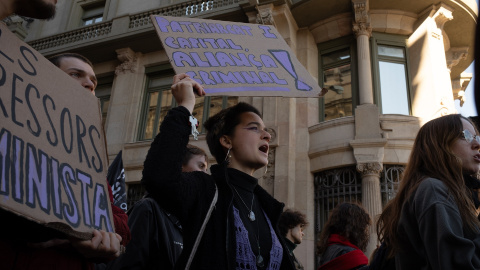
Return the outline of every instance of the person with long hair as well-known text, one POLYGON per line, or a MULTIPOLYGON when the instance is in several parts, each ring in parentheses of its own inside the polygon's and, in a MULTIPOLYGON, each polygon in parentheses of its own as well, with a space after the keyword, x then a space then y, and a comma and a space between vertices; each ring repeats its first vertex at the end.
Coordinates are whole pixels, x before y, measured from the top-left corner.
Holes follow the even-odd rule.
POLYGON ((369 227, 371 224, 371 219, 369 215, 361 205, 354 202, 344 202, 335 207, 332 211, 328 219, 321 232, 317 246, 317 252, 321 257, 319 270, 335 270, 368 269, 368 259, 364 253, 369 241, 369 227))
POLYGON ((201 96, 206 95, 203 87, 184 73, 173 76, 172 94, 179 106, 171 109, 162 122, 159 133, 154 140, 145 160, 142 181, 146 189, 164 209, 178 217, 183 227, 184 245, 183 252, 173 269, 273 269, 294 269, 294 265, 288 254, 288 250, 276 226, 284 205, 276 200, 258 184, 258 180, 252 176, 254 172, 268 164, 268 152, 271 135, 267 132, 259 111, 251 105, 242 102, 221 111, 208 119, 203 126, 207 129, 206 139, 210 151, 218 163, 210 167, 211 175, 199 171, 182 173, 181 168, 183 154, 194 127, 195 121, 191 115, 195 105, 195 93, 201 96))
POLYGON ((396 269, 480 269, 480 245, 479 222, 477 218, 471 192, 466 186, 464 178, 476 174, 480 169, 480 138, 477 130, 470 120, 458 114, 444 116, 431 120, 421 127, 415 140, 409 161, 404 172, 396 197, 389 202, 380 216, 377 225, 377 231, 380 241, 386 245, 389 251, 388 258, 395 258, 396 269))

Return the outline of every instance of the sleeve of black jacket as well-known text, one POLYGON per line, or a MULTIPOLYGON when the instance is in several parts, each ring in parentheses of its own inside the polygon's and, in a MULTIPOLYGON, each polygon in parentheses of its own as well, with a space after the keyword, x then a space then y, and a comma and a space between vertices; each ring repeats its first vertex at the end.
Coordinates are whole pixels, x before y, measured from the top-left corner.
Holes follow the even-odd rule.
POLYGON ((182 161, 190 135, 191 127, 188 120, 190 115, 189 111, 185 108, 180 106, 170 110, 162 122, 159 133, 155 138, 148 152, 144 165, 142 183, 146 189, 159 204, 164 209, 173 214, 182 221, 186 219, 190 213, 188 211, 195 208, 199 194, 204 194, 205 190, 205 185, 201 182, 203 172, 182 173, 182 161))

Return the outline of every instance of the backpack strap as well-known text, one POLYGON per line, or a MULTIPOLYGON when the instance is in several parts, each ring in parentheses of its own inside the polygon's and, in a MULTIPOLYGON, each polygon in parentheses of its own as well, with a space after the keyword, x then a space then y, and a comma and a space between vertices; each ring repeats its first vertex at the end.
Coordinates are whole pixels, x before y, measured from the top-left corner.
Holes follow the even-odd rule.
POLYGON ((195 254, 199 245, 205 229, 207 223, 212 213, 218 198, 218 189, 215 183, 215 194, 210 206, 210 207, 204 220, 200 230, 198 234, 190 255, 186 265, 185 270, 189 269, 193 260, 195 254))

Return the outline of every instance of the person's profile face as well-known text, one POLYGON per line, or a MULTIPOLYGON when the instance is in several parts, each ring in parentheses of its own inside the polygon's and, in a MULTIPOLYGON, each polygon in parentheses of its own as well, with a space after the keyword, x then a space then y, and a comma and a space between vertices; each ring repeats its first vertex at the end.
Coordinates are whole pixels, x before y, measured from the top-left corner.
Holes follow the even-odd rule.
POLYGON ((268 161, 269 142, 272 136, 267 131, 264 123, 260 116, 252 112, 245 112, 240 115, 240 123, 235 128, 233 135, 231 138, 231 152, 230 166, 247 173, 251 170, 256 170, 267 165, 268 161))
POLYGON ((60 63, 59 68, 66 73, 71 77, 80 83, 80 85, 89 91, 93 94, 95 94, 95 89, 97 85, 97 80, 94 72, 91 66, 83 61, 77 58, 73 57, 64 57, 60 59, 60 63))
POLYGON ((200 171, 207 172, 207 162, 204 155, 192 155, 191 159, 189 160, 187 164, 182 166, 182 170, 183 172, 187 172, 200 171))
POLYGON ((304 227, 300 224, 295 227, 291 229, 291 237, 293 240, 292 242, 295 244, 299 244, 302 242, 304 234, 303 229, 304 231, 304 227))
MULTIPOLYGON (((454 155, 461 159, 462 163, 462 167, 464 171, 470 174, 477 173, 480 169, 480 152, 479 154, 480 144, 476 139, 472 139, 470 142, 466 139, 461 137, 461 138, 456 139, 451 148, 454 155)), ((461 119, 463 126, 463 130, 467 130, 471 134, 474 136, 477 135, 474 128, 471 123, 464 119, 461 119)))

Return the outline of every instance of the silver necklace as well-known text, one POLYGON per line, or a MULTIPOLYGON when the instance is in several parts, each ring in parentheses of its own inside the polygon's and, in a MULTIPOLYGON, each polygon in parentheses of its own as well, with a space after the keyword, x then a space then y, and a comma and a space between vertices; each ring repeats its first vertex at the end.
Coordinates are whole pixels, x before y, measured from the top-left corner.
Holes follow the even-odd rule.
POLYGON ((240 199, 241 201, 244 205, 249 211, 248 217, 252 222, 255 221, 255 215, 253 211, 252 212, 253 208, 254 199, 254 195, 252 192, 252 201, 250 209, 249 209, 247 205, 243 200, 241 196, 239 194, 235 187, 232 184, 232 187, 240 199))
MULTIPOLYGON (((259 229, 258 220, 257 223, 257 234, 254 235, 255 237, 256 242, 258 250, 258 255, 256 255, 256 265, 261 268, 265 267, 264 266, 264 260, 262 255, 261 254, 261 249, 259 241, 259 229)), ((254 195, 253 193, 252 196, 252 203, 250 209, 248 209, 248 207, 241 197, 238 192, 234 186, 231 187, 235 190, 235 191, 237 195, 240 199, 249 212, 248 218, 253 222, 254 220, 255 222, 255 215, 253 211, 254 195)))

